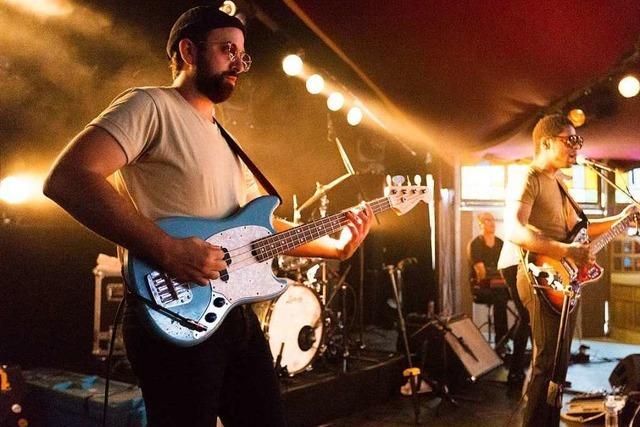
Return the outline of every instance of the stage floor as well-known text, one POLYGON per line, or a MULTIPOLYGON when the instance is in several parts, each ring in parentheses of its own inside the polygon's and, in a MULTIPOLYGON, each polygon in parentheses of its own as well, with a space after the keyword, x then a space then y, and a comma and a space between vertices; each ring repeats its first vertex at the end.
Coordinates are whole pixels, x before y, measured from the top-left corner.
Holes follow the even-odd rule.
MULTIPOLYGON (((445 402, 438 408, 439 398, 430 398, 425 395, 420 396, 420 424, 432 426, 461 427, 507 426, 520 425, 520 413, 521 401, 519 393, 510 391, 506 384, 506 369, 500 367, 459 391, 460 398, 457 407, 445 402)), ((565 402, 577 394, 602 390, 609 391, 611 387, 608 381, 609 375, 620 360, 631 354, 640 353, 640 346, 617 343, 606 340, 574 340, 571 353, 577 353, 579 346, 584 345, 589 347, 590 362, 585 364, 572 364, 569 368, 567 379, 572 384, 570 389, 565 391, 565 402)), ((398 390, 396 395, 381 405, 373 406, 349 416, 331 421, 323 426, 340 427, 360 426, 365 427, 386 427, 415 425, 414 407, 411 398, 401 396, 398 390)), ((572 425, 561 422, 562 426, 572 425)))

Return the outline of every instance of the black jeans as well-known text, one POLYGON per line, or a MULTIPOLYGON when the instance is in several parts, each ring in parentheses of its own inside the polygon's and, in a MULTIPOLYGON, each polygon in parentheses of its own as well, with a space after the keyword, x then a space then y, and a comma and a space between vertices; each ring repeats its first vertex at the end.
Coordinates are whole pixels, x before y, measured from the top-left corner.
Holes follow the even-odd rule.
POLYGON ((517 276, 518 264, 500 270, 507 284, 511 298, 514 302, 519 318, 514 329, 513 342, 513 352, 509 368, 509 377, 519 377, 524 375, 524 356, 528 340, 531 334, 529 314, 526 308, 523 304, 518 294, 517 285, 517 276))
POLYGON ((495 344, 499 343, 508 331, 507 304, 509 300, 509 294, 506 287, 497 287, 493 288, 475 288, 473 291, 473 301, 478 304, 493 304, 493 317, 495 332, 495 344))
POLYGON ((142 390, 149 426, 167 426, 214 427, 218 415, 226 427, 241 426, 281 426, 286 425, 278 381, 273 365, 273 358, 256 316, 249 307, 237 307, 232 310, 217 331, 204 342, 193 347, 184 348, 165 343, 150 334, 141 322, 130 305, 125 312, 123 329, 127 354, 142 390))
MULTIPOLYGON (((560 408, 551 407, 547 403, 547 393, 553 370, 559 329, 560 317, 549 308, 539 295, 535 294, 520 266, 518 270, 517 286, 520 298, 530 314, 533 348, 533 354, 531 376, 525 392, 525 408, 523 418, 523 427, 530 427, 544 426, 549 427, 559 425, 560 415, 560 408)), ((573 313, 569 316, 564 344, 561 350, 559 363, 557 367, 560 383, 564 382, 568 368, 571 347, 571 343, 576 322, 577 306, 573 313)))

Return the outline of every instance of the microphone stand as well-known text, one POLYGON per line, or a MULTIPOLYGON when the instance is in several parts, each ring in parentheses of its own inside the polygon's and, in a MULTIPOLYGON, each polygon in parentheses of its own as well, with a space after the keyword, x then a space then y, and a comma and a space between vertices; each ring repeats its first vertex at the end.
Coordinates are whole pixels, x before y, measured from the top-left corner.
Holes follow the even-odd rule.
MULTIPOLYGON (((637 206, 640 207, 640 203, 636 200, 628 189, 624 189, 611 180, 603 173, 601 169, 604 169, 592 163, 585 163, 584 166, 586 166, 593 170, 598 176, 610 185, 624 194, 637 206)), ((615 173, 615 170, 612 171, 615 173)), ((611 171, 613 170, 608 170, 611 171)))

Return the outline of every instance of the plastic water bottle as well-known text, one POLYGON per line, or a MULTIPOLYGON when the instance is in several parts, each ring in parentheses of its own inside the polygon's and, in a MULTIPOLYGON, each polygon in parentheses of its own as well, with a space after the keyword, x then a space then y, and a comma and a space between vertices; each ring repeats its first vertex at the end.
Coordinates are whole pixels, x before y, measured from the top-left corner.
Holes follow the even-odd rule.
POLYGON ((605 402, 605 427, 618 427, 618 406, 615 395, 608 395, 605 402))

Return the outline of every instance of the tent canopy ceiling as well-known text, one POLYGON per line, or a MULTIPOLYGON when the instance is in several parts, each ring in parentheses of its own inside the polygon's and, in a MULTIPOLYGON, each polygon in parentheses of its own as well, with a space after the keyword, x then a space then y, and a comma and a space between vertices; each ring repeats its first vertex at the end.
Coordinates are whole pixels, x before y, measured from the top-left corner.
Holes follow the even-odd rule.
POLYGON ((625 59, 632 64, 623 68, 638 72, 630 58, 637 52, 640 29, 640 1, 599 2, 557 1, 533 2, 526 0, 457 3, 444 0, 391 2, 377 2, 374 8, 362 2, 298 0, 287 2, 294 9, 298 8, 401 110, 428 123, 430 134, 486 158, 517 159, 531 155, 530 131, 538 116, 553 107, 562 109, 572 105, 584 109, 587 121, 578 132, 585 136, 583 155, 599 159, 640 160, 637 124, 640 118, 640 98, 623 99, 615 90, 620 74, 611 72, 625 59))

